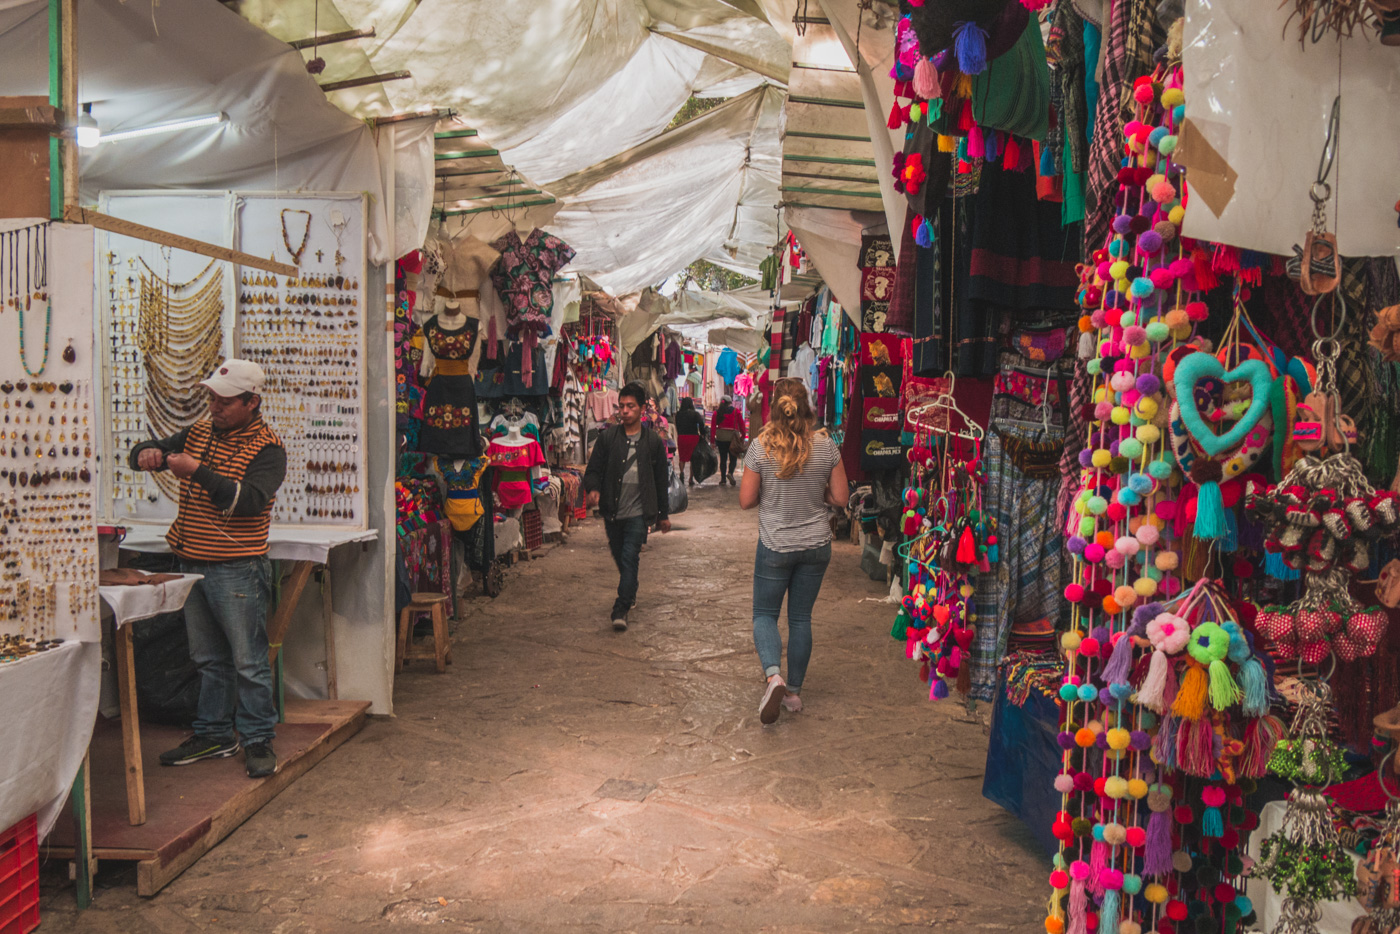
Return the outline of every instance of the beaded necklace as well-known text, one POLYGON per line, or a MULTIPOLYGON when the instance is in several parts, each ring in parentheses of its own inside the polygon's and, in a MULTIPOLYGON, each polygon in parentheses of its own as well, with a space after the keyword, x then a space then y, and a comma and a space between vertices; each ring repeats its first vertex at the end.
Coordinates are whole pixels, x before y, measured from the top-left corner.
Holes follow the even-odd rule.
POLYGON ((283 208, 280 213, 281 229, 285 247, 292 258, 295 265, 299 266, 300 259, 308 244, 312 216, 311 211, 283 208), (293 249, 290 242, 290 237, 287 227, 287 213, 294 213, 304 215, 306 219, 306 223, 300 244, 297 248, 293 249))
MULTIPOLYGON (((46 370, 50 349, 52 314, 52 306, 47 293, 47 244, 48 224, 40 225, 43 236, 34 235, 31 249, 30 234, 35 228, 26 228, 26 287, 23 305, 18 308, 20 356, 25 372, 32 378, 37 378, 46 370), (25 319, 32 299, 37 297, 45 304, 45 318, 43 355, 38 370, 31 369, 27 359, 25 319)), ((18 280, 17 271, 12 268, 11 274, 18 280)))

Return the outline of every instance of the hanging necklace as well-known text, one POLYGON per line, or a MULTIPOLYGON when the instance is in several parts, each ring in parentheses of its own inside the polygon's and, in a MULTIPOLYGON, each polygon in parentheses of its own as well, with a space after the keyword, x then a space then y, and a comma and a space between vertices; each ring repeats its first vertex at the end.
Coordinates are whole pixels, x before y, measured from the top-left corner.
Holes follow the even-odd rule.
MULTIPOLYGON (((32 379, 41 376, 46 369, 50 350, 52 308, 46 290, 36 291, 35 286, 46 285, 46 268, 36 268, 35 258, 40 249, 40 237, 34 236, 31 250, 30 233, 38 228, 27 228, 26 233, 25 259, 26 273, 24 304, 18 305, 20 358, 25 371, 32 379), (31 304, 31 297, 39 296, 45 307, 45 320, 42 359, 37 370, 31 369, 27 359, 27 349, 25 319, 31 304)), ((18 282, 17 269, 12 267, 12 274, 18 282)), ((43 231, 46 240, 47 225, 43 225, 43 231)), ((46 248, 42 260, 46 267, 46 248)))
POLYGON ((281 209, 280 216, 282 233, 284 244, 295 265, 299 266, 301 257, 308 244, 312 215, 310 211, 298 209, 281 209), (297 248, 293 249, 290 242, 290 237, 287 225, 287 216, 290 213, 305 215, 306 221, 300 244, 297 248))

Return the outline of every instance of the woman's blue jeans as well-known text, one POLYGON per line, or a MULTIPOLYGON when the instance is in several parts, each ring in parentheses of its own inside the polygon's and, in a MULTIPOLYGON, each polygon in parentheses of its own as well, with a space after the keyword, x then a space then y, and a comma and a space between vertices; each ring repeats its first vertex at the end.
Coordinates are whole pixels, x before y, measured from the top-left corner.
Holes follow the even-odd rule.
POLYGON ((272 594, 272 567, 266 556, 215 562, 180 560, 181 572, 204 575, 191 592, 184 609, 191 659, 200 671, 200 691, 194 730, 199 735, 231 739, 235 728, 243 744, 273 741, 277 717, 266 627, 272 594))
POLYGON ((779 673, 783 647, 778 622, 785 594, 788 602, 788 673, 786 681, 789 691, 795 693, 801 688, 812 650, 811 615, 832 555, 830 542, 820 548, 790 552, 774 552, 759 542, 755 562, 753 596, 753 629, 755 645, 766 677, 779 673))

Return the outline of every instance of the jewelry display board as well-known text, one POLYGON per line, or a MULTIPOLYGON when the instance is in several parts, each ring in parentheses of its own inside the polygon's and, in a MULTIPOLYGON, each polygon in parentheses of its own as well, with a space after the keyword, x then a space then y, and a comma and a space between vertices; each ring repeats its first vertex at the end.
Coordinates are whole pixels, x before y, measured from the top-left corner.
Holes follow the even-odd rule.
MULTIPOLYGON (((99 347, 107 389, 103 438, 103 511, 107 519, 118 522, 173 520, 177 509, 178 482, 172 474, 129 470, 129 451, 140 441, 174 434, 208 415, 205 390, 198 385, 225 359, 232 344, 236 281, 231 264, 121 235, 101 231, 98 242, 99 347)), ((116 217, 223 246, 233 245, 232 198, 228 192, 192 193, 136 192, 102 195, 99 209, 116 217)))
POLYGON ((204 389, 198 385, 227 357, 239 356, 259 362, 267 377, 262 413, 287 450, 288 470, 271 517, 275 525, 366 528, 364 405, 366 208, 363 194, 299 194, 206 192, 122 192, 102 195, 101 210, 114 216, 299 266, 301 276, 287 278, 104 232, 98 250, 101 349, 108 387, 103 510, 113 522, 170 522, 177 512, 178 482, 169 474, 131 471, 127 466, 129 450, 143 439, 169 436, 208 415, 204 389))
POLYGON ((366 252, 365 196, 361 194, 285 195, 248 193, 234 198, 239 250, 299 266, 302 274, 294 280, 246 268, 240 274, 237 355, 261 364, 268 381, 263 397, 264 417, 279 436, 287 452, 287 474, 274 508, 273 523, 365 528, 367 487, 365 454, 366 252))
POLYGON ((98 638, 98 548, 96 532, 96 465, 99 411, 95 404, 92 332, 93 228, 53 224, 41 219, 0 219, 0 661, 51 648, 50 639, 93 641, 98 638))

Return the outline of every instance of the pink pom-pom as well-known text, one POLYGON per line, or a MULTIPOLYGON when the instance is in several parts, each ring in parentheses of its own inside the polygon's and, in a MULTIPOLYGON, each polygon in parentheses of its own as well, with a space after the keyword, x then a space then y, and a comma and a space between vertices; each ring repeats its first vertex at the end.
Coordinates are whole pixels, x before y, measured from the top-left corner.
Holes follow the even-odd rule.
POLYGON ((1084 599, 1085 594, 1085 590, 1082 585, 1075 583, 1071 583, 1065 587, 1064 594, 1065 599, 1071 603, 1077 603, 1084 599))
POLYGON ((1133 325, 1124 329, 1124 342, 1130 346, 1138 346, 1147 342, 1148 337, 1145 328, 1138 325, 1133 325))
POLYGON ((1096 404, 1095 409, 1095 419, 1102 420, 1108 419, 1114 406, 1111 402, 1103 401, 1096 404))
POLYGON ((1099 563, 1105 558, 1105 551, 1103 547, 1096 543, 1091 543, 1085 547, 1084 558, 1088 563, 1099 563))
POLYGON ((1116 501, 1109 504, 1108 508, 1105 514, 1110 522, 1122 522, 1127 516, 1127 510, 1126 506, 1116 501))
POLYGON ((1113 551, 1105 551, 1104 558, 1104 563, 1112 569, 1116 570, 1124 567, 1126 560, 1123 554, 1115 550, 1113 551))
POLYGON ((1100 883, 1106 889, 1116 890, 1121 889, 1123 882, 1123 873, 1119 870, 1107 868, 1100 873, 1100 883))
POLYGON ((1166 203, 1175 199, 1177 194, 1176 188, 1166 181, 1162 181, 1153 187, 1151 194, 1152 199, 1159 203, 1166 203))
POLYGON ((1073 791, 1074 785, 1074 780, 1073 776, 1067 773, 1059 773, 1054 780, 1054 787, 1056 791, 1062 794, 1067 794, 1073 791))
POLYGON ((1169 266, 1174 276, 1181 278, 1194 271, 1194 265, 1190 259, 1182 258, 1173 261, 1169 266))
POLYGON ((1155 287, 1161 289, 1169 289, 1175 282, 1176 277, 1168 268, 1162 267, 1153 270, 1148 274, 1155 287))
POLYGON ((1226 796, 1224 790, 1218 787, 1207 787, 1202 792, 1202 803, 1209 807, 1220 807, 1224 805, 1226 800, 1226 796))
POLYGON ((1138 539, 1128 536, 1122 536, 1117 539, 1114 547, 1120 553, 1127 556, 1131 556, 1135 555, 1139 552, 1141 545, 1138 539))
POLYGON ((1096 270, 1099 278, 1105 280, 1109 280, 1110 278, 1111 264, 1107 261, 1099 263, 1096 270))
POLYGON ((1077 880, 1082 881, 1087 880, 1090 874, 1090 869, 1089 864, 1081 860, 1076 860, 1071 863, 1070 870, 1071 877, 1077 880))
POLYGON ((1135 534, 1138 542, 1145 546, 1149 547, 1157 543, 1160 537, 1160 532, 1158 528, 1150 523, 1144 522, 1137 530, 1135 534))

